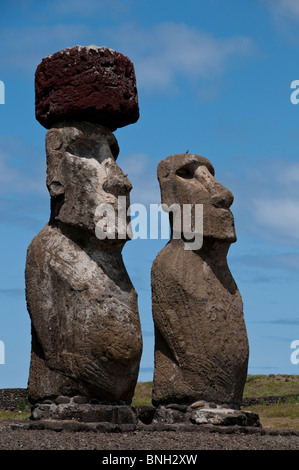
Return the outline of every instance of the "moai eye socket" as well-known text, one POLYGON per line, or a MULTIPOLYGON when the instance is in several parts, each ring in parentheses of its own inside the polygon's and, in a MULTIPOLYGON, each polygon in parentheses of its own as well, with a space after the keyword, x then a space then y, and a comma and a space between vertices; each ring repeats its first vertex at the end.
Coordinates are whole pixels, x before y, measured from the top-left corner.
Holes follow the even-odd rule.
POLYGON ((96 147, 93 142, 92 142, 87 139, 83 139, 85 138, 79 139, 77 138, 68 144, 66 148, 66 151, 70 152, 71 154, 79 157, 88 158, 92 158, 97 155, 96 154, 96 147))
POLYGON ((112 136, 108 136, 107 140, 112 154, 115 160, 116 160, 119 154, 119 146, 117 141, 113 134, 112 136))
POLYGON ((187 179, 192 179, 194 176, 194 168, 189 166, 185 166, 180 168, 176 171, 176 175, 182 178, 187 179))

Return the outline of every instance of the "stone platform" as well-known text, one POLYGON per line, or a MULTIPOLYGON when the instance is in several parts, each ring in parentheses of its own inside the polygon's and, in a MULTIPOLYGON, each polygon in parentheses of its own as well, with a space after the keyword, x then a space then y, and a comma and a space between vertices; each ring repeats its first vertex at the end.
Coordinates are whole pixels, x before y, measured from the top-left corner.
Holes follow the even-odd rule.
POLYGON ((187 423, 195 425, 208 424, 224 426, 238 425, 241 426, 260 426, 259 416, 255 413, 226 406, 199 401, 189 406, 185 405, 175 405, 177 404, 157 407, 154 413, 153 420, 155 422, 163 422, 172 424, 177 423, 187 423))
POLYGON ((46 400, 33 406, 31 413, 31 420, 43 426, 51 421, 53 427, 60 426, 65 427, 65 423, 72 423, 72 427, 89 427, 95 430, 101 430, 109 432, 132 431, 142 429, 147 430, 170 429, 191 429, 203 425, 254 427, 261 427, 259 417, 256 413, 200 401, 191 405, 173 404, 162 406, 132 406, 126 403, 114 404, 93 403, 85 402, 84 397, 59 397, 54 400, 46 400))

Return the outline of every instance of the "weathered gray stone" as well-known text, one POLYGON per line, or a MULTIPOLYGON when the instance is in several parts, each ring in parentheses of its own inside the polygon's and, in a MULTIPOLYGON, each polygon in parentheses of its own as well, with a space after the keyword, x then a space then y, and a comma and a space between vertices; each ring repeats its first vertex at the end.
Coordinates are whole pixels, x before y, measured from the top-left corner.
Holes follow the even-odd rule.
POLYGON ((185 409, 184 411, 172 408, 167 408, 163 406, 159 406, 156 410, 153 419, 153 423, 165 423, 169 424, 182 423, 190 420, 191 416, 191 413, 187 413, 185 409))
POLYGON ((65 396, 59 395, 61 396, 59 396, 55 399, 55 403, 58 405, 61 404, 70 403, 70 398, 65 396))
POLYGON ((205 406, 206 402, 202 400, 198 400, 200 401, 195 402, 190 405, 190 408, 201 408, 205 406))
POLYGON ((92 423, 99 423, 104 422, 116 424, 136 424, 137 420, 137 414, 135 408, 130 406, 105 405, 75 404, 63 403, 65 404, 51 405, 47 405, 47 406, 39 404, 34 407, 32 414, 32 420, 52 419, 64 421, 65 420, 75 420, 79 422, 92 423))
POLYGON ((72 402, 78 404, 84 404, 88 403, 88 401, 87 397, 81 396, 82 395, 78 395, 72 398, 72 402))
POLYGON ((222 409, 216 408, 212 409, 198 409, 192 412, 191 421, 197 424, 208 424, 226 426, 238 425, 239 426, 260 426, 259 418, 257 414, 252 412, 236 410, 228 409, 222 409))
POLYGON ((99 239, 95 231, 101 217, 97 212, 98 205, 105 203, 118 210, 118 196, 123 196, 126 210, 129 204, 130 182, 116 163, 118 148, 117 141, 111 131, 97 124, 74 122, 60 124, 49 130, 46 137, 47 165, 47 184, 51 197, 51 220, 32 241, 28 249, 26 264, 26 298, 32 326, 32 348, 28 389, 29 400, 33 403, 49 397, 81 395, 107 402, 131 402, 137 380, 142 349, 142 339, 136 292, 131 282, 123 262, 121 251, 129 237, 126 231, 128 219, 123 220, 122 227, 117 218, 111 230, 116 229, 115 239, 99 239))
POLYGON ((38 404, 38 406, 34 407, 31 413, 32 419, 38 420, 51 418, 51 417, 53 413, 56 409, 56 405, 52 403, 53 404, 38 404))
POLYGON ((259 416, 255 413, 248 411, 244 411, 233 409, 228 409, 219 405, 211 408, 207 402, 204 407, 192 408, 188 406, 188 411, 184 411, 161 405, 157 407, 154 413, 152 424, 184 425, 184 426, 189 424, 196 425, 243 426, 242 427, 254 426, 260 427, 259 416))
POLYGON ((189 405, 179 404, 172 403, 167 405, 166 404, 165 408, 169 408, 174 409, 179 411, 184 412, 187 410, 188 406, 189 405))
POLYGON ((152 406, 140 405, 142 406, 137 406, 135 407, 138 419, 140 422, 148 425, 151 424, 156 410, 156 408, 152 406))
POLYGON ((160 162, 158 169, 158 177, 161 189, 162 202, 169 207, 176 203, 183 215, 184 204, 203 204, 203 230, 193 214, 191 224, 193 235, 199 236, 202 229, 203 243, 199 248, 194 249, 193 241, 187 238, 192 234, 190 230, 186 235, 183 224, 178 232, 177 221, 184 219, 171 218, 172 237, 170 241, 157 256, 152 267, 152 305, 155 330, 155 363, 152 401, 155 406, 170 403, 191 403, 202 400, 207 402, 241 404, 244 385, 246 380, 249 349, 241 296, 227 264, 227 253, 231 243, 236 241, 234 219, 230 209, 234 196, 214 178, 214 167, 206 158, 191 154, 180 154, 171 156, 160 162))

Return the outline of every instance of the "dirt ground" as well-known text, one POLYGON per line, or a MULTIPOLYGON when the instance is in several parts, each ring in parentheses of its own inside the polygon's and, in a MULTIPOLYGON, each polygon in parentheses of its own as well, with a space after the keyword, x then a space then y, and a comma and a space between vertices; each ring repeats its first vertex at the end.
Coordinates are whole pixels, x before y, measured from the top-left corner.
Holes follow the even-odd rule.
POLYGON ((77 431, 62 430, 58 431, 46 429, 46 430, 14 428, 2 426, 0 433, 0 450, 99 450, 103 451, 136 450, 150 451, 154 450, 165 451, 237 450, 299 450, 299 434, 291 431, 268 431, 239 432, 220 429, 216 430, 201 430, 189 432, 183 431, 138 431, 117 433, 113 432, 77 431))

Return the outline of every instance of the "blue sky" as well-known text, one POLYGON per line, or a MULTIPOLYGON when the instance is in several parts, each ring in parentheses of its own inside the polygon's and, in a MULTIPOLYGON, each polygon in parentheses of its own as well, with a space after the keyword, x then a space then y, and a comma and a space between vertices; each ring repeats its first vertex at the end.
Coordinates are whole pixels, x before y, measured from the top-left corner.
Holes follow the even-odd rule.
MULTIPOLYGON (((287 373, 298 374, 299 365, 291 363, 291 342, 299 338, 298 288, 299 284, 299 107, 291 103, 291 81, 299 79, 299 3, 295 0, 186 0, 182 2, 171 0, 56 0, 40 2, 33 0, 12 0, 1 4, 0 31, 0 79, 5 83, 5 104, 0 104, 0 306, 0 340, 5 344, 5 363, 0 365, 0 388, 26 387, 31 349, 30 326, 24 295, 24 270, 27 248, 31 240, 49 220, 49 196, 45 185, 46 167, 44 142, 46 131, 34 118, 34 72, 43 57, 67 47, 93 44, 112 48, 128 56, 134 63, 137 78, 140 112, 139 122, 115 131, 121 149, 117 164, 128 174, 133 185, 131 203, 160 204, 160 193, 156 175, 157 163, 171 154, 189 151, 206 157, 214 164, 217 179, 233 192, 235 198, 232 208, 235 218, 238 240, 230 249, 228 258, 230 267, 242 295, 250 348, 249 374, 287 373)), ((153 260, 167 240, 133 240, 125 245, 123 254, 127 269, 138 294, 144 344, 139 380, 152 380, 154 358, 154 341, 150 294, 150 271, 153 260)))

